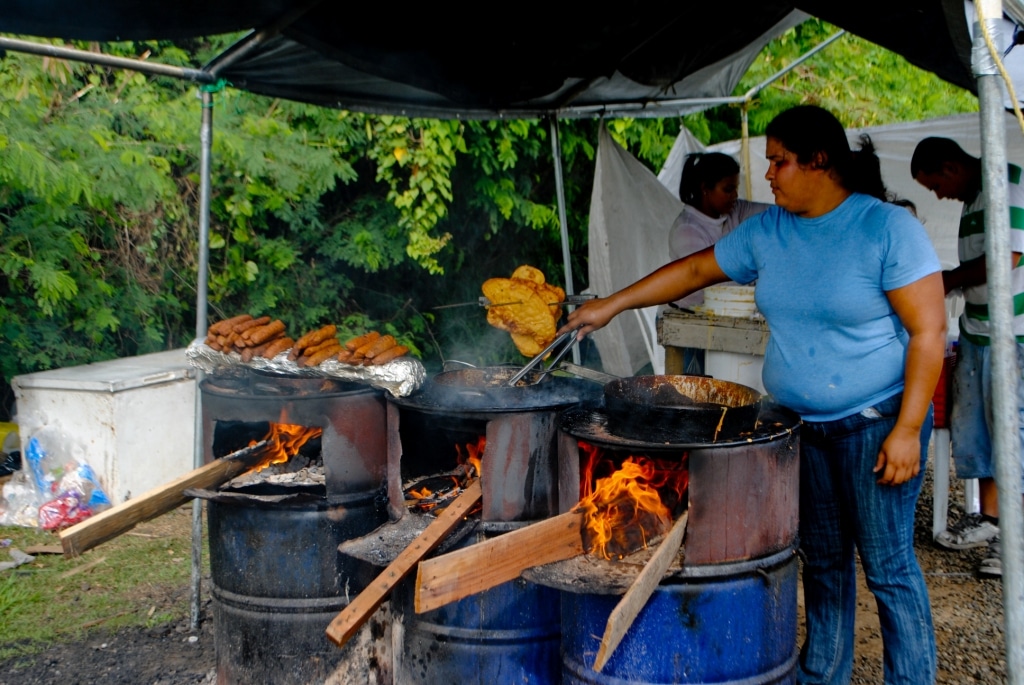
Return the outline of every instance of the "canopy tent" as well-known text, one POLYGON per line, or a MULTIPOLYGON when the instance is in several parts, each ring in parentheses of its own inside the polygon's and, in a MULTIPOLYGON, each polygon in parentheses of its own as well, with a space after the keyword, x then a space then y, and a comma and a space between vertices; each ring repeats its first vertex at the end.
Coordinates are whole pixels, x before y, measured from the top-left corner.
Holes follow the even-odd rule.
POLYGON ((382 21, 345 3, 274 0, 183 0, 173 3, 139 3, 132 0, 9 0, 0 16, 0 33, 101 41, 178 39, 252 29, 252 33, 206 66, 203 70, 251 92, 347 109, 431 117, 530 117, 555 113, 562 117, 620 112, 661 116, 701 106, 686 99, 728 96, 754 55, 745 51, 806 17, 799 10, 824 19, 906 57, 912 63, 966 89, 975 90, 969 59, 971 46, 963 0, 900 0, 847 3, 819 0, 746 2, 723 18, 722 7, 709 3, 648 3, 638 10, 607 13, 551 8, 542 13, 508 10, 495 20, 464 16, 479 9, 467 6, 463 11, 418 10, 408 21, 382 21))

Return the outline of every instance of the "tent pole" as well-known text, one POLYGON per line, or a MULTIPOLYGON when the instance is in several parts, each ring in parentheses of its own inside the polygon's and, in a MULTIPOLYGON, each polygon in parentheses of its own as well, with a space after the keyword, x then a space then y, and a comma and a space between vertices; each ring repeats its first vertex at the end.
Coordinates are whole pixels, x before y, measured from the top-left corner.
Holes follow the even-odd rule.
MULTIPOLYGON (((551 116, 550 122, 553 162, 555 174, 557 202, 560 225, 561 243, 563 256, 565 289, 567 296, 575 295, 573 282, 566 207, 561 154, 561 150, 557 117, 551 116)), ((581 361, 580 356, 579 345, 574 345, 572 350, 573 356, 573 363, 579 365, 581 361)))
MULTIPOLYGON (((197 341, 205 338, 207 331, 208 273, 209 261, 209 220, 211 189, 211 162, 213 107, 213 95, 210 89, 202 88, 201 93, 202 108, 200 134, 200 193, 197 280, 196 323, 195 329, 197 341)), ((193 501, 191 572, 190 628, 194 631, 199 627, 202 544, 202 501, 196 497, 193 501)), ((194 467, 199 468, 204 464, 204 449, 201 394, 199 387, 203 375, 201 370, 196 371, 194 450, 194 467)))
POLYGON ((1002 12, 1002 0, 977 0, 978 23, 975 27, 971 64, 977 79, 981 118, 982 188, 986 205, 985 228, 987 271, 991 333, 991 374, 995 476, 998 490, 1006 651, 1007 682, 1016 685, 1024 684, 1024 583, 1024 556, 1022 552, 1022 513, 1019 417, 1017 407, 1017 385, 1020 381, 1020 371, 1017 367, 1017 346, 1012 328, 1014 310, 1010 282, 1011 260, 1007 170, 1003 102, 1003 85, 998 68, 986 42, 983 27, 997 46, 1002 12))
POLYGON ((750 99, 746 98, 741 106, 741 154, 744 172, 744 198, 748 200, 752 200, 752 187, 751 164, 749 138, 749 125, 748 112, 750 103, 750 99))

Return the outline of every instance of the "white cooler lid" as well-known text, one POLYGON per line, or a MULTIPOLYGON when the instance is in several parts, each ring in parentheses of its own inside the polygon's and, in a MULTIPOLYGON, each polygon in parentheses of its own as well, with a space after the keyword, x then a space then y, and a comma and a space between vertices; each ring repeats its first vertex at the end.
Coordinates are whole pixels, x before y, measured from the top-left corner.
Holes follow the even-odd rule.
POLYGON ((175 350, 51 370, 17 376, 12 379, 12 387, 26 389, 30 388, 109 392, 113 393, 126 390, 194 378, 195 370, 189 363, 185 355, 185 348, 175 350))

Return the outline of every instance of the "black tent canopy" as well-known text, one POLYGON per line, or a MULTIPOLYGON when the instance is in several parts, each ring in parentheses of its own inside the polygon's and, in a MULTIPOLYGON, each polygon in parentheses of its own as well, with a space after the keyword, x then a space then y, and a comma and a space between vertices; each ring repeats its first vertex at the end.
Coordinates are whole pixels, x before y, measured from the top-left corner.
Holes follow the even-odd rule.
POLYGON ((0 33, 99 41, 177 39, 249 30, 250 34, 203 68, 207 72, 251 92, 345 109, 432 117, 528 117, 551 113, 573 116, 629 112, 662 116, 695 108, 682 101, 728 96, 760 47, 769 39, 811 14, 900 54, 914 64, 966 89, 975 89, 969 65, 970 43, 962 0, 902 0, 838 3, 833 0, 768 1, 719 5, 715 3, 648 3, 613 13, 547 8, 540 12, 511 7, 495 18, 484 17, 478 7, 390 7, 391 15, 383 18, 343 3, 273 0, 180 0, 174 3, 140 3, 133 0, 8 0, 0 14, 0 33))

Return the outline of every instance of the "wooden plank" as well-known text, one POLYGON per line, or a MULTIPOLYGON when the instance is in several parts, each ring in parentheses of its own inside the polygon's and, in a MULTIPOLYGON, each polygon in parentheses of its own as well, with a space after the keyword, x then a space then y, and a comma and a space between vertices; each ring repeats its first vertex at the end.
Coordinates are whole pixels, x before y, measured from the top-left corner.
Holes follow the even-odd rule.
POLYGON ((659 547, 609 616, 593 668, 597 672, 601 672, 639 613, 643 608, 667 571, 680 548, 685 533, 689 512, 684 512, 674 525, 659 547))
POLYGON ((660 317, 658 323, 658 342, 666 347, 685 347, 763 356, 770 336, 765 320, 743 319, 728 317, 705 317, 666 310, 660 317))
POLYGON ((440 543, 464 518, 481 499, 483 493, 478 479, 467 488, 381 573, 334 618, 326 630, 327 637, 339 646, 343 646, 378 608, 396 585, 404 578, 421 559, 437 547, 440 543))
POLYGON ((190 500, 183 492, 188 488, 207 489, 215 487, 254 467, 262 459, 261 450, 266 443, 263 442, 207 464, 178 478, 100 513, 64 530, 59 534, 65 557, 75 557, 96 546, 130 530, 140 523, 153 519, 178 507, 190 500))
POLYGON ((415 611, 420 614, 517 578, 525 569, 574 557, 584 552, 581 531, 583 516, 581 512, 571 511, 520 529, 505 533, 481 543, 428 560, 420 564, 415 591, 415 611))

